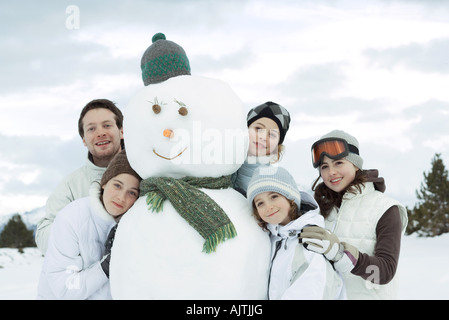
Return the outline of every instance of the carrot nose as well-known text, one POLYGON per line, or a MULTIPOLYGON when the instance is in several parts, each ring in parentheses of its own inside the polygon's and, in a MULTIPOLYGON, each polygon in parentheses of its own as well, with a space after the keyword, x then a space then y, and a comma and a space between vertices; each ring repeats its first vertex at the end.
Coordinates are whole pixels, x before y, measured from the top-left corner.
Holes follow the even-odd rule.
POLYGON ((163 135, 168 138, 172 138, 174 133, 173 134, 173 130, 167 129, 166 128, 163 132, 163 135))

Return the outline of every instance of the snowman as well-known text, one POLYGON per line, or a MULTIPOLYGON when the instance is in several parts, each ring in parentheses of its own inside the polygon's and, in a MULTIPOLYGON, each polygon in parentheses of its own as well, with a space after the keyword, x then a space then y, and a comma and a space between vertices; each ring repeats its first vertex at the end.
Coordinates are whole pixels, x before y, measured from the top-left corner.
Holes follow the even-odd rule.
POLYGON ((143 178, 140 197, 133 206, 122 218, 117 229, 111 255, 110 274, 111 293, 114 299, 266 299, 270 259, 270 243, 268 235, 258 226, 252 214, 252 210, 246 199, 231 187, 230 177, 244 162, 248 146, 248 134, 242 102, 227 84, 219 80, 191 75, 189 62, 183 48, 171 41, 166 40, 164 34, 155 34, 152 45, 145 51, 142 60, 142 75, 145 87, 136 93, 124 110, 125 143, 130 164, 143 178))

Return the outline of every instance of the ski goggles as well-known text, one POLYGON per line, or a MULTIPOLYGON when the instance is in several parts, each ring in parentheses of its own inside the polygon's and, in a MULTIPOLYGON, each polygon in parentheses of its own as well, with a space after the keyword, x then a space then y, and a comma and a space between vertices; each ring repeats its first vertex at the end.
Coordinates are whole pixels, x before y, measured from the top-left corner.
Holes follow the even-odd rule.
POLYGON ((311 148, 312 156, 312 161, 314 168, 317 168, 320 164, 324 155, 325 155, 332 159, 340 159, 347 156, 350 152, 359 155, 359 149, 353 145, 347 143, 344 139, 336 138, 324 138, 314 143, 311 148))

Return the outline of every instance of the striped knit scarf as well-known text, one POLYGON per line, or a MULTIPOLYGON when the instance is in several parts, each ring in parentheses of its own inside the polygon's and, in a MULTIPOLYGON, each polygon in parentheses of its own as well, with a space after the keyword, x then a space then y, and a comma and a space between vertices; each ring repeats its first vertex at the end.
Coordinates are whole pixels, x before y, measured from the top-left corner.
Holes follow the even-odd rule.
POLYGON ((223 176, 218 178, 205 177, 207 178, 187 177, 179 179, 164 177, 153 177, 141 181, 140 188, 140 195, 146 195, 146 201, 150 210, 158 212, 163 209, 163 203, 167 198, 176 210, 205 240, 203 247, 203 252, 210 253, 216 250, 216 246, 227 239, 234 238, 237 234, 234 226, 222 208, 212 199, 197 188, 218 189, 226 188, 231 186, 231 176, 223 176))

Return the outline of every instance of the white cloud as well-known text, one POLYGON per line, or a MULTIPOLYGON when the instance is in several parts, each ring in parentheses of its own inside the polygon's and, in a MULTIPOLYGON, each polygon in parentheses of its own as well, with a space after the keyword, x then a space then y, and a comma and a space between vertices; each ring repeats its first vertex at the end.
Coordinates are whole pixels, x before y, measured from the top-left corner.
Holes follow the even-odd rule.
POLYGON ((43 196, 20 194, 18 193, 14 195, 10 195, 6 196, 0 195, 0 215, 6 214, 17 213, 24 213, 22 212, 30 211, 34 209, 45 205, 48 195, 43 196))
POLYGON ((423 145, 432 149, 437 153, 441 150, 445 150, 449 149, 449 133, 448 135, 440 136, 435 139, 428 139, 423 142, 423 145))
POLYGON ((122 97, 129 97, 141 87, 141 80, 136 78, 135 74, 106 74, 96 73, 84 80, 75 78, 72 83, 65 85, 60 85, 56 83, 52 86, 24 88, 23 91, 0 95, 0 108, 2 115, 0 122, 0 134, 15 136, 37 135, 58 136, 65 140, 78 136, 77 124, 80 111, 89 101, 99 98, 107 98, 117 103, 117 101, 123 102, 119 107, 123 108, 126 101, 122 97))
POLYGON ((77 134, 77 122, 80 110, 89 101, 96 98, 109 98, 124 108, 132 95, 143 86, 140 76, 140 59, 155 32, 164 32, 167 38, 181 45, 189 57, 193 74, 222 79, 231 85, 248 108, 269 100, 277 102, 287 107, 293 116, 291 127, 286 139, 287 149, 284 164, 307 184, 317 175, 310 163, 310 145, 313 140, 338 127, 357 137, 366 153, 365 162, 384 171, 390 194, 412 204, 423 171, 428 170, 434 152, 443 152, 443 160, 448 159, 449 150, 447 129, 449 97, 449 72, 445 60, 449 35, 449 4, 442 1, 280 1, 193 1, 162 1, 92 2, 80 0, 75 3, 80 9, 80 29, 68 30, 65 26, 65 5, 27 2, 0 4, 0 62, 3 72, 0 82, 0 190, 9 194, 0 196, 0 214, 32 209, 34 204, 39 207, 62 177, 84 163, 86 150, 77 134))
MULTIPOLYGON (((81 29, 73 34, 73 39, 84 44, 97 44, 103 46, 108 50, 109 58, 116 59, 127 59, 131 58, 138 61, 145 49, 145 45, 151 45, 151 37, 144 29, 133 27, 124 26, 124 27, 118 30, 105 30, 100 27, 95 27, 87 29, 81 29)), ((101 57, 91 57, 96 60, 102 59, 101 57)))
POLYGON ((348 97, 346 96, 368 99, 382 98, 386 99, 391 106, 395 106, 390 110, 400 111, 409 106, 426 102, 431 99, 436 99, 449 102, 449 92, 446 85, 449 81, 449 74, 440 74, 419 72, 402 68, 388 69, 379 69, 364 65, 362 66, 352 66, 346 68, 347 81, 335 96, 342 97, 348 97))

